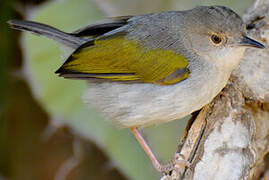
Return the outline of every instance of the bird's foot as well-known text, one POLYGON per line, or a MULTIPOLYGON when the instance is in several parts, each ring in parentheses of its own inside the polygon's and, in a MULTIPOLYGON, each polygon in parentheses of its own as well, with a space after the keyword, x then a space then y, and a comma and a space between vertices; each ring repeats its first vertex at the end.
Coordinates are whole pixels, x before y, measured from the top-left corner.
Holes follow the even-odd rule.
POLYGON ((191 169, 192 172, 191 163, 185 159, 184 155, 180 154, 181 153, 176 153, 174 159, 168 164, 162 167, 163 172, 162 170, 163 175, 161 179, 162 180, 176 180, 180 179, 180 171, 182 171, 182 169, 186 168, 186 167, 191 169))
POLYGON ((165 165, 158 164, 154 164, 154 166, 157 170, 158 171, 163 173, 167 173, 177 169, 187 168, 191 168, 191 163, 189 161, 185 160, 185 158, 182 154, 176 153, 174 159, 169 163, 165 165))
POLYGON ((191 168, 191 163, 185 159, 187 158, 183 157, 185 156, 179 153, 176 153, 174 159, 175 168, 184 168, 188 167, 186 168, 191 168))

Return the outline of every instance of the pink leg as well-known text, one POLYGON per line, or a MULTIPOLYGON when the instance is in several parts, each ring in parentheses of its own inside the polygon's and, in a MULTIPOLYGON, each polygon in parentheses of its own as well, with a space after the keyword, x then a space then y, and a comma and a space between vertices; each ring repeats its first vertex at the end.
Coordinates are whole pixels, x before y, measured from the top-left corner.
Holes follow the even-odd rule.
POLYGON ((157 171, 162 172, 162 167, 161 165, 151 150, 151 149, 141 134, 137 127, 134 127, 130 128, 132 133, 133 133, 136 138, 148 156, 151 160, 153 164, 157 171))
POLYGON ((165 165, 161 165, 154 154, 153 153, 151 149, 141 134, 137 127, 134 127, 130 128, 132 133, 133 133, 136 138, 148 156, 151 160, 156 170, 160 172, 167 172, 172 170, 176 168, 182 168, 188 166, 189 168, 190 164, 190 163, 183 158, 183 159, 177 159, 181 156, 180 154, 176 154, 175 158, 176 159, 171 162, 165 165))
POLYGON ((133 133, 136 138, 148 156, 151 160, 156 170, 160 172, 167 172, 172 170, 175 168, 179 168, 190 167, 190 163, 186 160, 183 159, 185 158, 181 155, 177 153, 175 156, 175 160, 174 160, 166 165, 161 165, 152 151, 150 147, 145 140, 141 134, 137 127, 134 127, 130 128, 132 133, 133 133))

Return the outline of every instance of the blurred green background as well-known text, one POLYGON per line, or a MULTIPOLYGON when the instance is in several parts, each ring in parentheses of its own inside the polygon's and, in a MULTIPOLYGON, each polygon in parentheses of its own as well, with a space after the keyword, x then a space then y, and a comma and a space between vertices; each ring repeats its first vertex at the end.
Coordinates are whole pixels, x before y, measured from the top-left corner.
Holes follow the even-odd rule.
MULTIPOLYGON (((59 47, 54 41, 9 29, 5 21, 11 19, 24 19, 33 20, 49 24, 65 31, 70 32, 95 21, 103 19, 108 16, 131 15, 168 10, 179 10, 188 9, 200 5, 224 5, 230 7, 242 15, 247 8, 251 6, 254 0, 124 0, 63 0, 59 1, 33 0, 1 0, 0 5, 0 117, 0 179, 28 180, 51 179, 59 180, 68 179, 72 180, 95 179, 127 179, 144 180, 157 179, 161 176, 153 169, 151 163, 128 129, 117 129, 103 121, 98 114, 82 103, 81 96, 87 85, 85 81, 77 80, 67 80, 57 76, 53 73, 63 62, 64 58, 70 54, 70 50, 59 47)), ((186 119, 157 126, 146 128, 142 131, 155 152, 164 163, 169 161, 172 157, 186 124, 186 119)))

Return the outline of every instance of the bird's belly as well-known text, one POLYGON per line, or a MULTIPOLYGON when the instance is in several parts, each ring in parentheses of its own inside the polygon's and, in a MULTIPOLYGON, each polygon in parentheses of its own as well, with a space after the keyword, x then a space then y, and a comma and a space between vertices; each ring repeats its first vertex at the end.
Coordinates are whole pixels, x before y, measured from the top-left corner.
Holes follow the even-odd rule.
POLYGON ((137 84, 125 84, 113 82, 97 83, 91 83, 88 88, 83 97, 85 103, 89 104, 97 110, 107 120, 121 127, 130 127, 135 126, 142 127, 166 122, 185 117, 191 113, 201 108, 208 103, 217 95, 227 82, 227 77, 219 79, 217 77, 215 82, 209 81, 207 76, 200 76, 200 78, 194 79, 190 78, 177 84, 173 85, 164 86, 152 84, 145 84, 141 83, 137 84))

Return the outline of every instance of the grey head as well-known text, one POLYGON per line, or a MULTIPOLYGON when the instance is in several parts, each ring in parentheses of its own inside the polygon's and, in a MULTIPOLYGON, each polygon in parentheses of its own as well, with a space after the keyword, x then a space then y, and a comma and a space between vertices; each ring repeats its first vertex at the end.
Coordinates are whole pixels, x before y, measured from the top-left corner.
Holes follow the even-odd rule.
POLYGON ((201 6, 184 12, 186 17, 184 22, 186 25, 184 30, 185 34, 188 38, 191 49, 195 51, 195 53, 201 56, 206 60, 216 61, 222 65, 229 66, 233 69, 238 64, 240 59, 243 55, 245 49, 248 47, 264 48, 264 45, 254 40, 247 37, 246 27, 242 20, 240 16, 232 10, 226 7, 220 6, 201 6))

